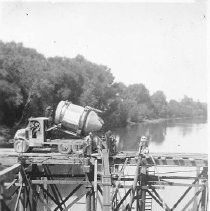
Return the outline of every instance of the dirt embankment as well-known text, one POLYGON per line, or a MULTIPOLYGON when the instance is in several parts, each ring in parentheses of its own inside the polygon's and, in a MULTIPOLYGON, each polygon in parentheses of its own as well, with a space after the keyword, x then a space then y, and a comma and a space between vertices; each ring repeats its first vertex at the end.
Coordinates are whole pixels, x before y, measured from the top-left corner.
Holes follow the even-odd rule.
POLYGON ((0 148, 5 147, 3 148, 7 147, 11 147, 12 144, 8 142, 12 139, 13 139, 15 132, 15 130, 7 127, 5 126, 0 126, 0 148))

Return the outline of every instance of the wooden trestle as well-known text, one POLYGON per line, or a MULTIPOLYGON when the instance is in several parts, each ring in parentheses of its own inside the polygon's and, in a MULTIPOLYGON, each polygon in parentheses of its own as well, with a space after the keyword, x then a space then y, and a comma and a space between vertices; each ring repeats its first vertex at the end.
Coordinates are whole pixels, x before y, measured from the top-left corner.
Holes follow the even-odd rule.
POLYGON ((138 211, 147 211, 152 210, 152 201, 162 208, 157 210, 164 210, 168 211, 177 210, 183 210, 204 211, 208 211, 208 159, 206 154, 151 153, 148 157, 141 155, 136 157, 135 152, 121 152, 114 156, 109 156, 108 152, 105 148, 100 154, 93 154, 88 157, 65 155, 58 153, 52 153, 47 151, 19 154, 10 149, 0 149, 0 167, 5 167, 0 172, 0 211, 9 210, 29 211, 48 210, 61 210, 65 211, 70 210, 75 210, 77 206, 86 206, 86 211, 94 211, 98 210, 107 211, 128 210, 135 209, 138 211), (166 166, 177 167, 191 167, 197 170, 197 176, 179 176, 181 175, 166 176, 151 174, 150 169, 166 166), (177 186, 186 187, 185 191, 173 206, 169 206, 164 198, 159 194, 158 189, 162 189, 166 186, 177 186), (196 191, 193 197, 182 205, 185 197, 192 188, 196 191), (132 165, 135 170, 125 173, 128 167, 132 165), (63 193, 63 186, 68 187, 68 193, 63 193), (179 182, 172 182, 175 181, 180 180, 179 182), (192 183, 188 182, 192 179, 192 183))

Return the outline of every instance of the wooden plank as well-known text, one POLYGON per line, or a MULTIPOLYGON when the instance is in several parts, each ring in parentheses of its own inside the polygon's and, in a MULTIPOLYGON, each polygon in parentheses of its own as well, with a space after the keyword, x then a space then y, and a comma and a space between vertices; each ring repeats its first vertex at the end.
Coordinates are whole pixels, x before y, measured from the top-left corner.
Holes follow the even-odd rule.
POLYGON ((41 157, 36 157, 26 158, 24 157, 26 164, 33 164, 31 163, 38 164, 62 164, 64 165, 66 164, 70 165, 68 164, 77 165, 83 165, 87 163, 87 159, 90 159, 88 158, 83 158, 67 157, 43 157, 39 156, 41 157))
POLYGON ((19 164, 14 164, 14 165, 5 169, 1 171, 0 172, 0 182, 7 180, 14 177, 15 173, 17 173, 20 169, 21 165, 19 164))
MULTIPOLYGON (((184 157, 174 158, 172 156, 170 159, 168 155, 168 157, 158 156, 159 157, 155 157, 143 158, 143 163, 146 165, 151 166, 155 165, 162 166, 187 166, 191 167, 196 166, 204 167, 208 166, 208 160, 206 159, 195 158, 187 157, 189 158, 184 157)), ((136 158, 129 158, 128 161, 128 165, 136 165, 137 163, 137 162, 136 158)), ((115 159, 115 164, 118 164, 123 163, 126 158, 127 157, 120 157, 122 158, 115 159)))
MULTIPOLYGON (((144 166, 145 165, 149 167, 150 166, 174 166, 191 167, 207 167, 208 165, 208 161, 206 160, 198 160, 180 159, 176 160, 170 159, 160 159, 154 158, 155 163, 151 160, 149 160, 143 159, 144 166)), ((135 159, 132 158, 128 160, 128 164, 126 165, 136 165, 137 163, 135 159)), ((121 164, 123 163, 125 159, 119 159, 121 160, 116 160, 115 164, 121 164)))
MULTIPOLYGON (((60 153, 52 152, 40 152, 24 153, 20 154, 16 153, 13 149, 0 149, 0 157, 4 157, 6 156, 13 157, 17 157, 21 156, 26 157, 51 157, 65 158, 69 159, 68 158, 73 155, 65 155, 60 153)), ((173 159, 177 158, 188 159, 189 157, 192 158, 197 158, 206 160, 208 159, 208 155, 203 153, 173 153, 159 152, 157 153, 150 153, 151 156, 156 157, 160 157, 173 158, 173 159)), ((117 158, 136 157, 136 151, 132 151, 128 152, 126 151, 124 151, 119 153, 115 156, 113 156, 113 158, 117 158)), ((96 154, 93 155, 99 158, 98 154, 94 153, 96 154)))
POLYGON ((78 180, 32 180, 32 182, 31 180, 32 184, 61 184, 59 185, 74 184, 78 185, 81 184, 90 185, 90 183, 86 181, 82 180, 84 181, 78 180))
POLYGON ((18 157, 12 157, 6 156, 4 157, 3 155, 3 158, 0 154, 0 164, 3 166, 11 166, 18 163, 18 157))
MULTIPOLYGON (((208 157, 208 154, 202 153, 171 153, 163 152, 153 153, 154 152, 150 153, 151 156, 156 157, 165 157, 170 158, 168 157, 175 158, 189 158, 187 157, 195 158, 206 159, 207 161, 208 157)), ((136 151, 124 151, 119 153, 115 156, 114 157, 118 158, 123 157, 121 158, 126 157, 135 157, 136 155, 136 151)))
MULTIPOLYGON (((14 149, 5 149, 1 148, 0 151, 0 157, 6 157, 4 156, 15 157, 21 156, 28 157, 54 157, 67 158, 72 155, 65 155, 60 153, 47 151, 49 152, 42 151, 44 152, 39 152, 25 153, 19 154, 14 151, 14 149)), ((176 159, 175 158, 198 158, 206 160, 208 159, 208 154, 202 153, 173 153, 161 152, 155 153, 153 152, 149 154, 154 157, 163 157, 176 159)), ((121 151, 123 152, 119 152, 117 155, 113 156, 113 158, 117 158, 136 157, 136 151, 121 151)), ((95 153, 92 155, 99 158, 100 156, 97 154, 99 153, 95 153)), ((42 150, 41 148, 40 151, 42 150)))
MULTIPOLYGON (((22 159, 28 164, 66 164, 70 165, 79 164, 84 165, 87 159, 91 159, 82 157, 80 158, 73 155, 66 155, 58 153, 52 152, 45 153, 38 152, 18 154, 12 149, 0 149, 0 163, 6 163, 9 159, 13 163, 17 163, 18 159, 22 159)), ((149 153, 150 158, 143 158, 145 165, 151 166, 156 165, 161 166, 184 166, 191 167, 195 166, 202 167, 208 167, 208 158, 207 154, 197 153, 169 153, 161 152, 159 153, 149 153), (155 160, 155 164, 154 163, 155 160)), ((113 158, 110 162, 111 165, 117 164, 124 163, 125 159, 128 158, 128 165, 136 165, 137 161, 136 152, 134 151, 126 151, 119 153, 115 156, 110 157, 113 158)), ((93 156, 97 158, 99 164, 101 161, 101 157, 96 152, 93 156)))
POLYGON ((153 182, 148 182, 152 184, 152 185, 156 185, 157 187, 157 185, 164 186, 175 186, 190 187, 203 187, 203 184, 194 184, 180 183, 171 182, 163 181, 165 182, 161 181, 157 181, 153 182))

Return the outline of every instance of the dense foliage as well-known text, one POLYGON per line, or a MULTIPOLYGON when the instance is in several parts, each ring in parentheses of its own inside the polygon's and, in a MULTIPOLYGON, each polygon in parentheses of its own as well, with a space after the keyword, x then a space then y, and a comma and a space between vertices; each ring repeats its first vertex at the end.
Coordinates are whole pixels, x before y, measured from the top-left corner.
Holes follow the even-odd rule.
POLYGON ((197 102, 186 96, 179 102, 174 100, 166 101, 166 97, 162 91, 158 91, 151 95, 145 85, 141 84, 135 84, 126 86, 122 83, 114 83, 114 77, 107 67, 102 65, 98 65, 88 61, 84 57, 80 55, 74 58, 64 58, 60 57, 46 58, 35 50, 23 47, 23 45, 12 42, 8 43, 0 42, 0 124, 11 126, 16 126, 25 123, 30 116, 39 116, 44 115, 45 108, 50 104, 55 108, 57 104, 60 100, 69 100, 76 104, 83 105, 88 105, 104 111, 103 117, 108 127, 119 126, 125 125, 129 122, 138 122, 147 119, 184 117, 207 116, 207 106, 205 103, 197 102))

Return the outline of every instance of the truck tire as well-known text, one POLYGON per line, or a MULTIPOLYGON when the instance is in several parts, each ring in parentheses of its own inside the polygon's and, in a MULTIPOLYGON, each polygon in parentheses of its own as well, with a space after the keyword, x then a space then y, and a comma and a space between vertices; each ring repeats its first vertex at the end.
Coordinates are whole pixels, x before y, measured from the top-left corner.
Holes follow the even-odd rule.
POLYGON ((17 153, 23 153, 27 152, 29 148, 29 144, 26 140, 22 139, 18 138, 20 139, 16 139, 14 143, 14 148, 17 153))
POLYGON ((67 144, 59 144, 58 147, 58 151, 63 154, 70 154, 72 152, 72 148, 71 145, 67 144))
POLYGON ((80 155, 84 153, 84 150, 82 145, 72 145, 72 150, 74 154, 80 155))

